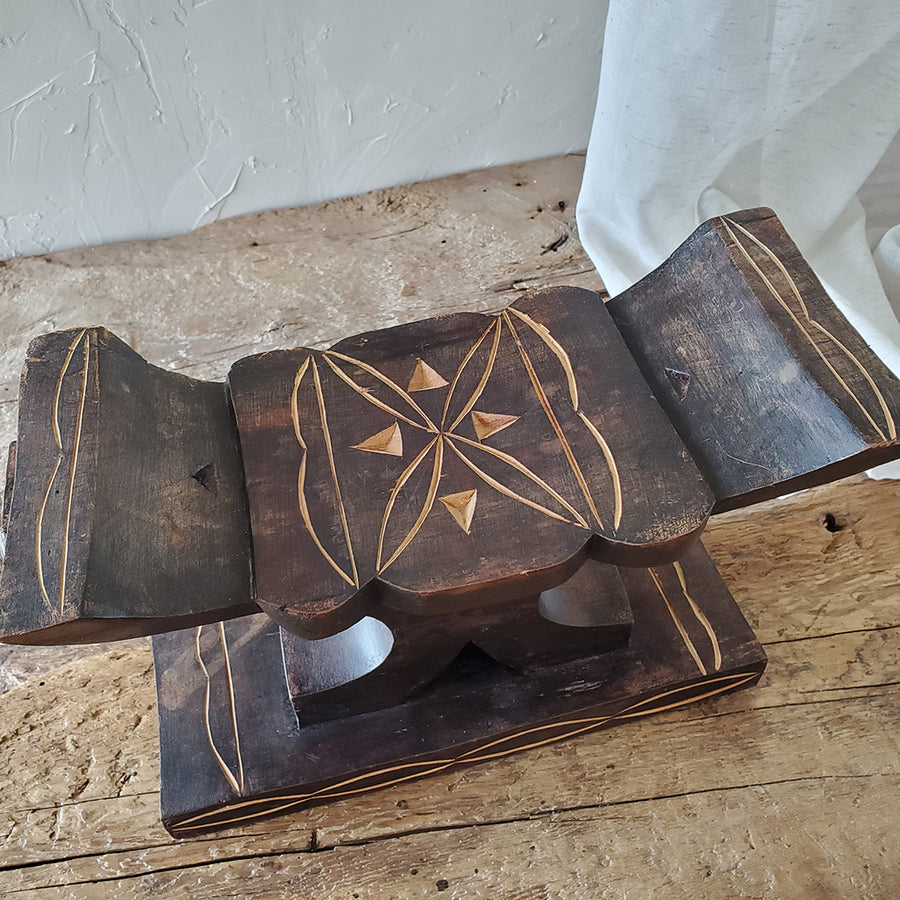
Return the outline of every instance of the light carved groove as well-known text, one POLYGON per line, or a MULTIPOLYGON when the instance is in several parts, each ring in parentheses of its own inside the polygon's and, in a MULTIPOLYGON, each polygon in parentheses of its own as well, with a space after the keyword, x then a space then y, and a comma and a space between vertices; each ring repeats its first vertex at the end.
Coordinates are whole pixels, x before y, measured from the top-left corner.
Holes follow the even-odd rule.
POLYGON ((332 557, 321 542, 313 525, 306 499, 305 486, 307 457, 305 453, 301 459, 298 474, 298 502, 302 520, 315 545, 326 561, 332 568, 347 584, 355 586, 354 581, 332 557))
MULTIPOLYGON (((708 671, 696 647, 682 622, 672 606, 658 574, 652 567, 648 571, 685 646, 702 675, 706 676, 708 671)), ((722 661, 719 643, 710 622, 687 592, 687 585, 683 570, 676 562, 673 566, 682 589, 683 594, 699 623, 707 633, 713 650, 714 660, 714 669, 718 670, 721 666, 722 661)))
POLYGON ((299 368, 295 376, 291 398, 292 419, 296 438, 302 450, 301 460, 298 471, 298 483, 297 490, 299 511, 303 522, 310 536, 319 552, 334 571, 347 583, 355 586, 354 579, 336 562, 323 545, 314 527, 308 506, 305 487, 308 452, 308 448, 302 434, 298 403, 298 392, 304 376, 308 370, 311 357, 307 357, 303 364, 299 368))
POLYGON ((432 432, 435 430, 416 422, 359 386, 336 365, 328 356, 324 355, 324 360, 338 377, 361 397, 378 408, 388 413, 416 428, 432 432))
POLYGON ((614 498, 614 529, 618 529, 621 522, 624 506, 624 500, 620 476, 614 456, 608 444, 600 432, 587 416, 579 409, 575 411, 601 449, 609 469, 613 484, 614 498))
POLYGON ((321 425, 324 440, 335 494, 336 501, 352 572, 353 585, 358 588, 360 586, 346 510, 343 501, 334 458, 333 446, 327 419, 327 415, 323 391, 317 365, 313 358, 312 368, 321 425))
POLYGON ((298 399, 298 394, 300 386, 309 366, 311 357, 307 357, 298 369, 295 375, 291 397, 291 414, 295 437, 301 448, 306 452, 307 446, 301 432, 298 399))
POLYGON ((722 664, 722 657, 720 645, 715 631, 708 618, 689 592, 685 573, 680 563, 676 561, 672 564, 679 581, 683 595, 689 604, 696 618, 706 632, 712 646, 714 659, 713 664, 715 672, 720 669, 722 664))
POLYGON ((383 546, 388 522, 399 492, 439 440, 436 436, 413 460, 400 475, 391 492, 382 519, 379 536, 376 559, 376 568, 380 571, 382 567, 381 562, 383 554, 383 546))
MULTIPOLYGON (((445 427, 450 404, 459 380, 469 362, 493 328, 495 332, 494 345, 496 345, 499 339, 500 318, 488 326, 476 342, 465 355, 451 381, 444 404, 442 412, 441 427, 443 431, 445 427)), ((460 422, 464 415, 458 419, 460 422)), ((495 357, 496 352, 492 351, 495 357)))
POLYGON ((83 341, 84 349, 82 381, 74 436, 72 446, 72 456, 69 474, 62 542, 60 566, 59 599, 59 611, 61 615, 64 608, 68 558, 70 525, 73 504, 75 480, 83 425, 83 420, 87 389, 90 358, 90 336, 85 334, 83 341))
POLYGON ((205 680, 204 723, 208 743, 218 766, 231 787, 238 794, 242 794, 244 787, 244 779, 243 764, 240 746, 234 690, 233 676, 231 671, 230 660, 224 628, 224 624, 220 622, 218 626, 219 641, 223 657, 223 667, 229 699, 233 739, 238 771, 236 775, 222 757, 213 736, 210 716, 212 679, 209 671, 203 660, 201 649, 201 637, 204 626, 198 626, 195 630, 195 655, 205 680))
POLYGON ((406 763, 355 776, 312 792, 286 795, 246 801, 188 818, 172 826, 172 833, 186 833, 207 828, 235 824, 296 808, 312 800, 329 800, 361 794, 439 773, 458 765, 479 763, 505 757, 521 750, 534 749, 594 731, 614 721, 634 719, 701 701, 739 687, 758 677, 757 672, 739 672, 710 679, 700 685, 670 689, 607 715, 581 718, 533 727, 492 741, 452 758, 406 763), (526 744, 517 743, 521 738, 533 735, 535 739, 526 744), (691 693, 699 687, 699 693, 691 693))
MULTIPOLYGON (((452 433, 472 409, 481 396, 494 368, 498 352, 502 328, 502 324, 498 318, 490 353, 485 368, 478 384, 461 411, 453 422, 448 431, 452 433)), ((464 366, 470 357, 468 355, 463 362, 464 366)), ((462 373, 462 365, 458 373, 462 373)))
POLYGON ((376 378, 396 393, 410 405, 421 417, 427 429, 433 433, 438 433, 438 429, 432 421, 411 396, 392 380, 372 366, 362 361, 336 351, 330 350, 324 352, 323 356, 328 360, 332 356, 359 368, 376 378))
POLYGON ((587 529, 588 523, 565 499, 548 484, 518 460, 505 452, 471 440, 460 435, 452 435, 452 440, 448 439, 450 446, 465 463, 491 486, 508 496, 533 508, 562 521, 570 521, 557 514, 513 491, 487 475, 473 463, 453 443, 457 441, 503 461, 538 485, 565 508, 573 517, 575 521, 571 522, 587 529))
POLYGON ((547 327, 514 307, 510 307, 509 311, 533 330, 557 357, 562 365, 567 381, 572 406, 577 410, 579 406, 579 397, 575 373, 568 354, 562 346, 553 336, 547 327))
POLYGON ((43 518, 53 485, 62 461, 61 454, 56 461, 45 489, 36 517, 35 540, 35 554, 38 582, 42 598, 48 608, 52 613, 53 609, 46 587, 43 570, 42 551, 43 518))
POLYGON ((603 524, 592 495, 590 489, 563 430, 550 404, 545 391, 538 377, 530 358, 515 329, 506 310, 503 315, 512 335, 534 389, 552 427, 563 449, 566 458, 593 515, 598 524, 602 528, 603 524))
POLYGON ((863 364, 847 347, 811 316, 793 277, 779 258, 768 246, 743 226, 727 217, 722 217, 723 224, 729 236, 742 255, 763 282, 769 292, 787 314, 844 390, 860 410, 882 441, 898 439, 896 425, 883 393, 863 364), (762 270, 730 226, 734 226, 764 253, 786 280, 791 293, 798 304, 807 323, 837 346, 857 369, 869 385, 875 396, 885 420, 886 435, 861 400, 837 370, 771 280, 762 270))
POLYGON ((380 568, 379 572, 383 572, 398 558, 418 533, 424 523, 434 504, 438 489, 440 479, 442 472, 444 435, 439 435, 434 441, 435 453, 435 458, 432 471, 432 476, 422 509, 416 521, 393 554, 384 565, 380 568))
POLYGON ((78 345, 83 342, 83 371, 78 411, 72 445, 72 455, 68 483, 61 553, 58 600, 58 610, 61 615, 64 608, 69 535, 75 477, 87 389, 88 370, 90 361, 90 337, 85 329, 81 329, 68 347, 55 387, 51 415, 51 428, 58 453, 57 458, 43 494, 35 519, 35 558, 38 583, 42 599, 52 613, 54 607, 49 596, 44 575, 42 542, 45 511, 56 479, 65 457, 59 422, 59 410, 63 383, 78 345))

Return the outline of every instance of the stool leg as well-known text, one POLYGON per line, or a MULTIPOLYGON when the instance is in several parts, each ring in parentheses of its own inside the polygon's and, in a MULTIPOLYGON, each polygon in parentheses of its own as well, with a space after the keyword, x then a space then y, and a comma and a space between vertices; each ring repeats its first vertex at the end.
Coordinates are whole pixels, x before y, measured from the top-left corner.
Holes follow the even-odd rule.
POLYGON ((589 560, 569 581, 540 595, 492 604, 483 609, 440 616, 415 616, 382 605, 377 618, 369 617, 333 637, 310 641, 283 630, 282 639, 288 688, 302 722, 322 721, 384 708, 404 702, 438 677, 470 642, 497 661, 518 671, 529 671, 588 657, 627 645, 633 620, 626 592, 616 568, 589 560))

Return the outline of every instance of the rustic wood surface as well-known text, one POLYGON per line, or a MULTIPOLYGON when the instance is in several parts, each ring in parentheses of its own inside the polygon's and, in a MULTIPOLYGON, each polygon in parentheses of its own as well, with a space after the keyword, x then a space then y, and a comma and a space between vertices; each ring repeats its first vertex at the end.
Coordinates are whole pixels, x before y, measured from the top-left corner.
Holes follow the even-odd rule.
MULTIPOLYGON (((0 887, 18 897, 231 896, 552 898, 598 896, 888 898, 900 895, 900 560, 900 484, 858 478, 713 519, 704 541, 770 657, 759 687, 480 766, 193 840, 173 841, 159 825, 157 728, 149 641, 74 648, 0 648, 0 887)), ((174 241, 106 247, 8 263, 1 268, 4 324, 0 362, 0 446, 13 440, 18 372, 29 338, 41 331, 102 321, 152 361, 205 378, 222 378, 232 360, 273 346, 324 345, 350 333, 443 312, 499 309, 523 286, 574 283, 597 290, 598 283, 574 237, 572 216, 582 160, 566 158, 473 174, 316 207, 231 220, 174 241), (565 234, 566 244, 543 252, 565 234)))

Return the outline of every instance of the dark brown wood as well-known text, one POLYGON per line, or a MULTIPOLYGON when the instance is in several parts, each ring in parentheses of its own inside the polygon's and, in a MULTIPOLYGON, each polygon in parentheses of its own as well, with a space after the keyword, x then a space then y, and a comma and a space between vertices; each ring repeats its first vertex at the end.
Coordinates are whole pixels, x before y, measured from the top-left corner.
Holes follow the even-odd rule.
POLYGON ((361 791, 572 735, 749 684, 761 673, 765 658, 707 557, 692 546, 709 514, 897 457, 898 384, 839 315, 769 211, 749 211, 709 222, 662 267, 607 308, 596 293, 558 287, 524 297, 495 316, 455 315, 360 335, 325 350, 276 351, 238 361, 225 385, 198 382, 156 369, 102 328, 47 335, 33 342, 22 380, 18 456, 10 465, 9 549, 0 580, 0 632, 6 640, 39 643, 117 638, 193 626, 155 642, 163 754, 163 807, 166 823, 180 834, 361 791))
POLYGON ((610 311, 648 382, 715 492, 717 513, 845 476, 896 458, 900 450, 896 425, 900 420, 900 384, 837 310, 771 209, 738 212, 706 222, 658 269, 609 303, 610 311))
POLYGON ((598 296, 586 290, 559 287, 520 300, 497 316, 455 315, 353 337, 324 352, 305 349, 273 352, 239 361, 228 375, 243 455, 253 532, 258 603, 291 631, 313 638, 336 633, 385 605, 416 615, 443 614, 536 594, 574 575, 587 556, 620 564, 650 564, 675 559, 704 526, 713 501, 707 486, 647 387, 598 296))
POLYGON ((333 637, 310 641, 283 630, 281 637, 289 691, 302 723, 380 709, 403 702, 434 680, 469 645, 479 648, 493 659, 520 672, 530 672, 626 646, 634 622, 624 587, 615 568, 589 560, 566 582, 540 596, 503 601, 442 616, 413 615, 384 606, 376 619, 368 617, 333 637))
POLYGON ((264 611, 305 639, 335 635, 369 615, 440 616, 534 596, 569 579, 588 558, 629 566, 671 561, 697 536, 712 508, 721 510, 858 470, 898 455, 899 385, 834 308, 772 213, 757 209, 704 224, 658 271, 606 306, 592 291, 558 287, 524 297, 496 316, 453 315, 348 338, 328 351, 277 351, 239 361, 229 376, 230 403, 221 385, 201 383, 153 368, 101 328, 47 335, 33 344, 23 380, 20 410, 20 455, 9 526, 10 553, 0 584, 0 632, 7 641, 35 642, 107 639, 157 631, 185 623, 264 611), (243 491, 247 487, 257 585, 250 585, 251 540, 243 491), (231 402, 244 458, 238 455, 231 402))
MULTIPOLYGON (((677 565, 619 571, 635 618, 628 646, 521 674, 476 654, 466 654, 418 696, 387 709, 305 724, 298 723, 282 668, 279 629, 265 616, 158 636, 153 640, 161 723, 162 813, 164 825, 175 835, 186 836, 211 828, 365 792, 459 766, 473 764, 682 705, 754 683, 765 666, 765 656, 703 549, 696 544, 677 565)), ((609 567, 596 565, 593 575, 601 581, 610 576, 609 567)))
POLYGON ((8 447, 6 473, 2 501, 2 514, 0 514, 0 531, 5 542, 8 525, 15 476, 16 460, 16 442, 12 441, 8 447))
POLYGON ((152 366, 103 328, 88 328, 50 334, 32 341, 21 382, 17 452, 5 558, 0 583, 0 633, 6 641, 40 644, 118 639, 255 612, 251 597, 249 531, 235 430, 223 385, 196 381, 152 366))

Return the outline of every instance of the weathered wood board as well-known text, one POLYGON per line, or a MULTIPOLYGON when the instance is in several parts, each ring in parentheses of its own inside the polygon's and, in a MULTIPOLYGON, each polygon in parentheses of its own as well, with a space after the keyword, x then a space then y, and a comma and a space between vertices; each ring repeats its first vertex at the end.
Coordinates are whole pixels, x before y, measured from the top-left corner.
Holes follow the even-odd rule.
MULTIPOLYGON (((898 684, 900 680, 900 486, 857 479, 713 519, 703 539, 766 650, 770 663, 762 682, 752 690, 475 767, 195 840, 173 841, 159 825, 157 731, 149 642, 71 649, 0 647, 0 741, 5 765, 0 773, 0 891, 35 897, 181 896, 452 897, 672 896, 677 897, 895 897, 900 891, 900 834, 891 811, 900 803, 898 684)), ((223 379, 232 360, 277 345, 323 346, 351 333, 450 311, 480 311, 505 305, 520 284, 597 283, 570 229, 581 161, 570 158, 480 173, 348 201, 230 221, 169 242, 105 247, 0 266, 5 299, 1 398, 14 398, 21 359, 29 338, 39 332, 102 320, 149 358, 203 377, 223 379), (346 273, 360 288, 339 300, 346 273), (373 270, 393 278, 383 297, 373 270), (558 251, 541 252, 563 234, 572 235, 558 251), (429 293, 430 276, 438 267, 442 290, 429 293), (218 311, 226 301, 233 313, 224 325, 218 311), (484 303, 493 284, 498 303, 484 303), (453 308, 436 302, 452 294, 453 308)), ((3 445, 14 438, 15 403, 0 403, 3 445)))
POLYGON ((900 838, 888 809, 900 800, 900 611, 897 603, 900 484, 857 479, 719 517, 710 526, 706 540, 765 646, 770 662, 762 682, 753 689, 523 754, 193 840, 172 841, 158 822, 155 702, 148 645, 100 650, 7 693, 1 702, 6 773, 0 782, 4 838, 0 890, 31 890, 38 897, 148 896, 163 889, 199 897, 249 890, 261 898, 299 889, 315 897, 419 897, 447 879, 449 896, 563 896, 575 890, 618 897, 664 887, 675 896, 893 897, 899 884, 900 838), (65 721, 51 713, 65 707, 65 721))

